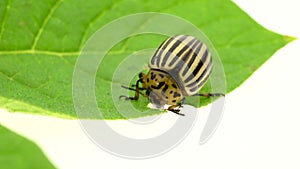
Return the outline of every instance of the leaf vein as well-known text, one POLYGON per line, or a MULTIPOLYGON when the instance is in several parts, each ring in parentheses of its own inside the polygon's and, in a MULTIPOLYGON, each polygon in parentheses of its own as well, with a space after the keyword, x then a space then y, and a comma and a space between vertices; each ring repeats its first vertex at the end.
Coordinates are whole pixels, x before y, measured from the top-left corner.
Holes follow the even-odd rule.
POLYGON ((48 94, 44 92, 42 91, 44 90, 38 90, 36 89, 40 89, 38 88, 42 86, 40 85, 36 87, 31 86, 21 81, 14 78, 15 76, 15 74, 11 77, 6 74, 5 72, 1 71, 0 70, 0 75, 4 76, 2 77, 9 79, 7 80, 13 81, 19 83, 19 84, 31 89, 34 90, 38 91, 39 93, 49 98, 55 98, 57 97, 48 94))
POLYGON ((6 22, 7 20, 7 16, 10 10, 11 0, 8 0, 8 2, 5 9, 3 17, 3 20, 1 25, 0 36, 0 40, 2 36, 5 29, 6 22))
POLYGON ((94 23, 107 13, 109 11, 116 7, 117 5, 123 1, 124 0, 120 0, 118 1, 113 3, 107 7, 103 10, 101 11, 92 18, 85 29, 85 30, 80 41, 79 50, 78 48, 79 52, 82 48, 86 40, 87 34, 88 36, 88 31, 94 24, 94 23))
POLYGON ((37 35, 35 37, 34 41, 32 45, 31 50, 35 50, 36 47, 41 35, 44 30, 45 27, 51 18, 56 9, 59 7, 62 2, 62 0, 58 0, 55 4, 49 11, 49 12, 45 18, 41 26, 38 31, 37 35))
POLYGON ((25 54, 37 54, 50 55, 62 57, 63 56, 75 56, 73 55, 77 56, 81 53, 79 52, 75 52, 77 51, 71 52, 58 52, 54 51, 38 50, 17 50, 13 51, 0 51, 0 55, 8 55, 25 54))
POLYGON ((281 43, 278 40, 274 39, 265 39, 261 41, 250 42, 240 43, 232 43, 231 45, 225 44, 221 45, 217 45, 215 46, 217 50, 232 48, 248 47, 251 46, 259 46, 263 44, 274 44, 281 43), (232 46, 233 45, 235 46, 232 46))

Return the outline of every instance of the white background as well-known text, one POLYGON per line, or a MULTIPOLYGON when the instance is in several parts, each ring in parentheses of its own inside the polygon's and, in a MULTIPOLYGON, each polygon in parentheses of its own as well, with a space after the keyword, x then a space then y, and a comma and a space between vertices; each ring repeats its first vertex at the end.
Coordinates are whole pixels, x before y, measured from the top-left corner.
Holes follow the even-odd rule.
MULTIPOLYGON (((300 168, 300 113, 299 102, 300 88, 299 76, 300 70, 299 66, 300 60, 299 52, 300 48, 300 40, 295 40, 277 52, 242 85, 231 93, 226 96, 226 106, 222 121, 213 137, 205 144, 200 146, 198 143, 207 112, 209 107, 201 108, 197 123, 187 138, 178 146, 168 153, 158 157, 145 160, 131 160, 119 158, 104 152, 90 141, 81 129, 77 121, 30 115, 19 113, 12 114, 0 109, 0 123, 5 126, 37 143, 56 166, 63 169, 74 168, 169 168, 177 169, 188 168, 238 168, 300 168)), ((271 30, 286 35, 300 37, 299 6, 296 0, 280 0, 276 1, 256 0, 234 0, 237 4, 259 23, 271 30)), ((114 128, 134 137, 135 134, 126 130, 126 122, 115 121, 110 123, 114 128)), ((151 124, 150 127, 142 127, 142 130, 136 131, 136 135, 157 131, 157 126, 151 124)), ((177 118, 174 114, 170 113, 161 118, 172 121, 177 118)))

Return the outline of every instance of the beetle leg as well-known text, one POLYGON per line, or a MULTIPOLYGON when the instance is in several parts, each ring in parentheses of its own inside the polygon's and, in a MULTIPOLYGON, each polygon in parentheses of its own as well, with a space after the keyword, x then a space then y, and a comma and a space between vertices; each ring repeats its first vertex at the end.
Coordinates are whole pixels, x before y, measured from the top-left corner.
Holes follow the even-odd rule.
POLYGON ((183 105, 185 101, 185 97, 183 97, 183 98, 179 104, 177 105, 180 107, 184 107, 181 105, 183 105))
POLYGON ((140 78, 139 81, 138 79, 135 86, 135 90, 134 88, 127 87, 122 85, 121 87, 125 88, 126 89, 135 91, 135 95, 134 97, 130 97, 123 95, 119 96, 119 99, 124 98, 126 99, 124 100, 138 100, 139 98, 139 94, 144 95, 142 96, 147 97, 145 94, 140 92, 139 90, 146 90, 142 88, 139 88, 139 83, 141 82, 140 78))
MULTIPOLYGON (((133 84, 132 83, 131 87, 127 87, 127 86, 122 85, 120 86, 126 89, 135 91, 135 89, 133 88, 131 88, 137 86, 133 84)), ((139 90, 146 90, 143 88, 139 87, 139 90)))
POLYGON ((184 116, 186 115, 178 112, 180 112, 180 110, 178 109, 174 109, 179 106, 180 108, 180 105, 172 105, 170 106, 169 106, 167 110, 179 115, 184 116))
MULTIPOLYGON (((128 86, 121 85, 121 87, 129 90, 136 91, 136 89, 135 88, 131 88, 134 87, 136 86, 134 85, 131 86, 133 87, 126 87, 128 86)), ((139 88, 139 90, 146 90, 143 88, 139 88)), ((142 94, 141 92, 140 94, 142 94)))

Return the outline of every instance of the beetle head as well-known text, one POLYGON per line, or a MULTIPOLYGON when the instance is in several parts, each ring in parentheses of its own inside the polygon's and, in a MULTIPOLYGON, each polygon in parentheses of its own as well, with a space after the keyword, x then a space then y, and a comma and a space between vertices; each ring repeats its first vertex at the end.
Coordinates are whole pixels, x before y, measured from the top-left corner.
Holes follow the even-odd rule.
POLYGON ((152 91, 148 90, 147 92, 148 94, 150 103, 154 106, 159 109, 163 108, 166 103, 166 102, 163 98, 163 97, 156 93, 152 91))

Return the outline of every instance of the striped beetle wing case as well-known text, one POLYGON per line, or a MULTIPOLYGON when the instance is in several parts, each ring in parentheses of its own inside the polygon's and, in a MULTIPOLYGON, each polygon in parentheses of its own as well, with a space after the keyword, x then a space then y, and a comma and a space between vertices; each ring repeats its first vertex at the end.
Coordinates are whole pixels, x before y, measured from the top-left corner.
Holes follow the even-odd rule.
POLYGON ((206 82, 211 72, 212 68, 212 59, 211 54, 208 50, 207 46, 202 42, 198 39, 192 36, 182 35, 177 35, 169 38, 162 43, 157 50, 149 62, 149 66, 151 69, 155 69, 163 71, 169 74, 177 83, 182 91, 183 94, 187 96, 196 94, 206 82))

